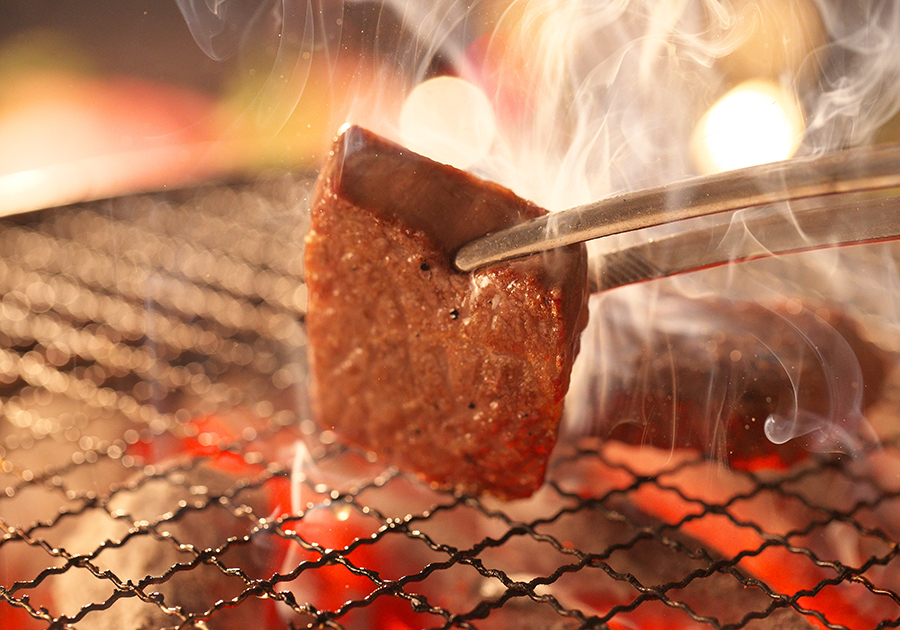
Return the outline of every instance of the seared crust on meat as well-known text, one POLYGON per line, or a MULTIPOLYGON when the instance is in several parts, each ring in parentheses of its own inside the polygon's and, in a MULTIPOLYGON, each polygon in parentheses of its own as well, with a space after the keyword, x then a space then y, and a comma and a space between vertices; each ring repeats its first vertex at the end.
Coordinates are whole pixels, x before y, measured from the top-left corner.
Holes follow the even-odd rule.
POLYGON ((503 188, 415 154, 355 126, 340 135, 318 181, 305 253, 309 304, 307 320, 313 381, 313 408, 318 421, 347 440, 371 450, 388 461, 440 487, 474 494, 489 493, 506 498, 529 496, 542 484, 549 455, 554 445, 579 336, 587 321, 586 253, 583 246, 574 246, 468 273, 457 272, 452 263, 454 251, 474 237, 541 215, 543 211, 503 188))

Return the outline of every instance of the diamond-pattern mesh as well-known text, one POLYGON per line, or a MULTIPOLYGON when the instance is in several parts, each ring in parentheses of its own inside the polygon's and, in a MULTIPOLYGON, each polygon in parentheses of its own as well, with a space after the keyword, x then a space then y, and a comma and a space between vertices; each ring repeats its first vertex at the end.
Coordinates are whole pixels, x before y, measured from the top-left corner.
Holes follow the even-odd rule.
MULTIPOLYGON (((11 628, 450 628, 883 628, 900 626, 900 444, 886 436, 881 449, 856 460, 812 458, 786 471, 734 471, 691 452, 665 451, 587 439, 559 446, 546 486, 529 500, 503 502, 437 492, 353 449, 311 423, 306 408, 302 247, 310 182, 284 176, 241 188, 228 187, 102 202, 5 220, 0 231, 0 630, 11 628)), ((877 410, 889 427, 898 409, 896 388, 889 388, 877 410)))

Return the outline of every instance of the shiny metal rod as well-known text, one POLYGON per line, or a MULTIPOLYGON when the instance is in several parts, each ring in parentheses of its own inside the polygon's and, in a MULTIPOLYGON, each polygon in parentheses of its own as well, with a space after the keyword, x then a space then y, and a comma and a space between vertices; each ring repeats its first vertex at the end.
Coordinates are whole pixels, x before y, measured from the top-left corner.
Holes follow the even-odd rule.
POLYGON ((773 207, 753 216, 733 216, 732 220, 683 231, 628 245, 605 253, 592 261, 591 290, 597 292, 636 283, 714 267, 719 265, 781 255, 849 245, 900 240, 900 196, 843 203, 834 198, 812 208, 788 210, 784 208, 773 207))
POLYGON ((466 272, 495 263, 571 244, 697 217, 779 202, 826 195, 888 188, 900 186, 900 143, 846 150, 815 157, 799 158, 707 176, 625 194, 541 217, 483 237, 466 244, 457 252, 455 263, 458 269, 466 272))

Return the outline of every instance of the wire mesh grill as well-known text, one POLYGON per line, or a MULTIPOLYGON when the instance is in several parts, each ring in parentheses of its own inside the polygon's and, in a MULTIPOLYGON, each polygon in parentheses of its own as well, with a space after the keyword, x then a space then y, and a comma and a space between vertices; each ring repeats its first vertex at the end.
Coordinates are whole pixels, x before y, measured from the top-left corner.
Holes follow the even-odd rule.
MULTIPOLYGON (((885 438, 882 449, 858 461, 813 458, 782 473, 733 471, 696 455, 587 439, 560 447, 545 487, 529 500, 506 503, 437 492, 320 432, 306 413, 302 246, 310 182, 286 175, 246 187, 114 200, 7 220, 0 230, 0 513, 0 629, 13 628, 491 628, 883 628, 900 626, 900 463, 899 443, 885 438)), ((890 422, 898 410, 896 386, 878 409, 890 422)))

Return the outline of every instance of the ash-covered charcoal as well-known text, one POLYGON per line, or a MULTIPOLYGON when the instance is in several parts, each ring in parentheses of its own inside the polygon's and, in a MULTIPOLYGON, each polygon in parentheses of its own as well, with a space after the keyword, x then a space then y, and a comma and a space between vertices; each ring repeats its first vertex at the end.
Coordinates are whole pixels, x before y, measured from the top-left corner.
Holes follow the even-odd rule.
POLYGON ((548 458, 556 440, 559 420, 580 333, 586 322, 586 254, 580 245, 466 274, 454 270, 451 257, 460 246, 476 237, 540 215, 543 211, 500 187, 412 153, 359 128, 350 128, 338 139, 318 181, 305 255, 309 296, 307 324, 310 343, 314 409, 320 423, 399 466, 443 487, 469 493, 490 493, 505 497, 527 496, 542 484, 548 458))
POLYGON ((591 432, 632 444, 645 444, 663 448, 692 448, 737 467, 784 467, 805 458, 812 452, 842 452, 857 455, 877 441, 864 416, 867 408, 882 396, 890 358, 888 354, 862 337, 856 324, 835 308, 816 307, 796 300, 769 305, 721 299, 695 299, 665 293, 640 306, 614 297, 604 303, 608 329, 614 332, 603 338, 602 378, 590 377, 591 432))
MULTIPOLYGON (((218 601, 238 597, 246 588, 246 582, 237 575, 229 575, 225 570, 239 570, 252 580, 272 573, 270 549, 256 549, 252 543, 235 542, 246 536, 254 524, 252 514, 266 515, 266 498, 258 491, 240 493, 234 497, 235 477, 200 464, 182 471, 177 468, 157 477, 139 476, 113 496, 105 508, 89 510, 80 516, 75 530, 62 544, 70 555, 89 561, 100 572, 110 572, 99 576, 82 567, 71 567, 52 581, 52 595, 57 612, 72 618, 91 605, 112 600, 112 606, 87 613, 74 627, 98 630, 143 630, 178 627, 191 617, 212 610, 218 601), (251 515, 235 513, 249 507, 251 515), (222 495, 232 500, 218 501, 222 495)), ((272 602, 251 596, 232 609, 223 609, 206 621, 201 617, 187 626, 223 630, 263 627, 262 621, 273 614, 272 602)))

